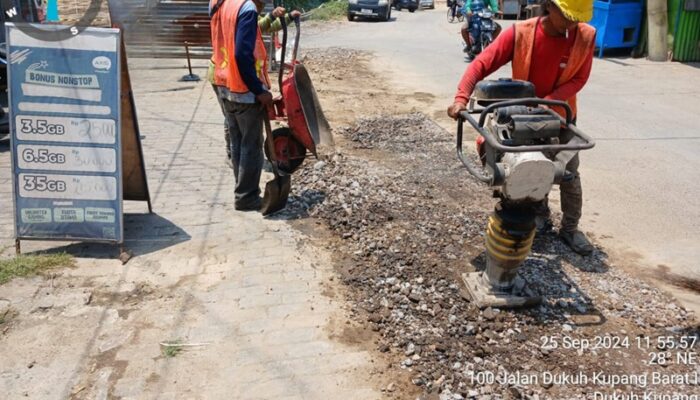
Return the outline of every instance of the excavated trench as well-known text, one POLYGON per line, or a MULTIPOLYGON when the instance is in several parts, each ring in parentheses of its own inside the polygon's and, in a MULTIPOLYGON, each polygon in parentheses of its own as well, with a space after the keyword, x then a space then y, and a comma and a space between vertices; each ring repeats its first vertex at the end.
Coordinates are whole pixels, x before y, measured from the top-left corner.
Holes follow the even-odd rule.
MULTIPOLYGON (((336 154, 325 161, 309 162, 293 177, 293 194, 288 208, 279 218, 315 221, 324 227, 318 231, 335 254, 337 269, 347 288, 352 317, 377 333, 376 350, 387 354, 407 386, 415 386, 424 398, 456 399, 469 398, 585 399, 593 392, 667 393, 700 394, 698 386, 676 384, 640 386, 640 382, 627 380, 654 373, 677 374, 696 371, 695 365, 654 364, 658 337, 672 336, 676 342, 697 337, 695 317, 662 292, 611 264, 604 250, 598 247, 592 256, 582 257, 572 253, 552 231, 536 238, 531 256, 522 266, 522 275, 545 300, 540 306, 518 310, 478 309, 468 300, 459 275, 485 267, 483 230, 496 201, 490 197, 490 189, 471 179, 461 167, 454 153, 453 135, 421 113, 364 117, 335 132, 338 139, 336 154), (628 377, 606 386, 604 376, 628 377), (549 382, 548 377, 559 377, 560 381, 549 382)), ((311 52, 307 56, 314 74, 324 74, 324 65, 342 65, 325 51, 311 52), (324 63, 314 64, 315 54, 324 63)), ((412 389, 400 392, 389 386, 385 393, 389 397, 414 398, 412 389)), ((695 349, 678 349, 668 351, 672 358, 695 349)), ((324 75, 326 86, 332 89, 334 80, 324 75)))

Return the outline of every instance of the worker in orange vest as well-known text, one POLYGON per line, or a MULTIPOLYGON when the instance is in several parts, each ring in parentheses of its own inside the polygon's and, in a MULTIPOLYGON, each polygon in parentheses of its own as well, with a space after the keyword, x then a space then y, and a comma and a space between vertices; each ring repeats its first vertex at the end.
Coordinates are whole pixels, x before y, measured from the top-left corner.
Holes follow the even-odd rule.
MULTIPOLYGON (((591 20, 593 7, 592 0, 544 0, 545 15, 518 23, 507 29, 469 65, 461 80, 453 103, 448 109, 448 115, 456 119, 466 106, 476 84, 505 64, 512 61, 512 78, 533 82, 538 98, 566 101, 571 107, 575 118, 577 111, 576 96, 586 83, 591 71, 595 39, 595 29, 584 22, 591 20)), ((594 248, 578 227, 582 212, 582 188, 578 171, 579 159, 577 154, 566 167, 575 176, 572 180, 560 183, 561 205, 563 216, 559 233, 561 238, 577 253, 588 256, 594 248)), ((542 232, 550 228, 549 208, 545 199, 537 218, 538 230, 542 232)), ((571 137, 562 137, 561 142, 567 142, 571 137)), ((563 116, 563 109, 553 108, 563 116)))
MULTIPOLYGON (((226 134, 230 142, 230 157, 236 182, 234 191, 235 197, 234 208, 241 211, 258 210, 261 205, 259 184, 263 162, 263 139, 262 130, 264 114, 273 101, 272 95, 269 90, 271 86, 268 74, 268 60, 267 53, 262 37, 262 27, 271 30, 276 19, 285 16, 285 10, 279 7, 267 16, 260 19, 259 15, 264 6, 263 0, 210 0, 211 29, 213 53, 211 58, 209 78, 213 85, 226 120, 226 134)), ((299 12, 291 12, 289 18, 299 17, 299 12)))

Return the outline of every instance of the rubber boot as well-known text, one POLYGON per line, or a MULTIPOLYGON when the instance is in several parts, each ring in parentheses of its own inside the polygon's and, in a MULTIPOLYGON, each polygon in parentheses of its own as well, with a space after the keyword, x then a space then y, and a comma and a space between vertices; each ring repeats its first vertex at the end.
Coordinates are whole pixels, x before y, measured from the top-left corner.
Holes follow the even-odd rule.
POLYGON ((560 230, 559 235, 566 244, 575 252, 583 256, 589 255, 593 252, 594 248, 584 233, 579 230, 572 231, 568 231, 560 230))

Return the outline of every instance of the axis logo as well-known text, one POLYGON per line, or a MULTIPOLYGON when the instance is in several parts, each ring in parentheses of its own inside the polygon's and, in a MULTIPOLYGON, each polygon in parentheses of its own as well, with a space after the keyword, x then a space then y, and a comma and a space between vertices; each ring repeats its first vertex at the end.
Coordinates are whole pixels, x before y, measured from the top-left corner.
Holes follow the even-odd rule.
POLYGON ((58 0, 0 0, 0 4, 5 15, 5 21, 15 23, 18 29, 28 35, 36 39, 44 41, 62 41, 74 36, 78 35, 96 19, 102 6, 103 0, 89 0, 89 6, 83 15, 73 24, 67 25, 60 29, 42 29, 40 22, 47 18, 53 21, 58 19, 58 0))

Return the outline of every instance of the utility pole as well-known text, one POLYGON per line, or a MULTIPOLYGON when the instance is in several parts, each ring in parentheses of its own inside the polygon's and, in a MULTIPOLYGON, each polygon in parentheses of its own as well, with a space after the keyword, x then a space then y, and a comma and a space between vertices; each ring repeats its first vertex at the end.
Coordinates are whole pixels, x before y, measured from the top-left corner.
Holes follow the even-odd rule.
POLYGON ((667 37, 668 31, 668 21, 667 4, 666 0, 647 0, 647 7, 648 33, 648 59, 652 61, 667 61, 668 53, 668 41, 667 37))

